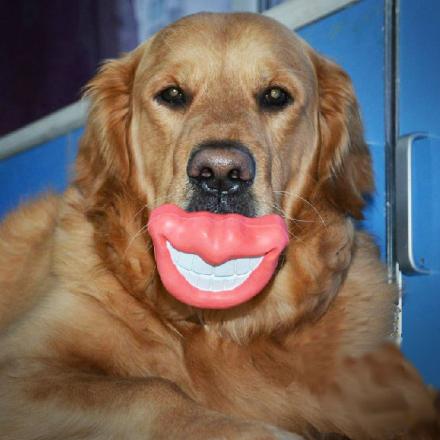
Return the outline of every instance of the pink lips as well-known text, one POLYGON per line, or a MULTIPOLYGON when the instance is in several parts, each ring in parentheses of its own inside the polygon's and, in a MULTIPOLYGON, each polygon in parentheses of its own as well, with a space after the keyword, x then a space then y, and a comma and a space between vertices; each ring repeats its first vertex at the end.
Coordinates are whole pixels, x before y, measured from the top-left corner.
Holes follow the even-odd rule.
POLYGON ((148 229, 153 241, 157 266, 162 282, 169 293, 183 303, 201 308, 220 309, 232 307, 247 301, 259 293, 270 280, 276 268, 279 256, 289 241, 285 221, 279 215, 270 215, 254 218, 250 218, 237 214, 214 214, 206 212, 197 212, 189 213, 174 205, 166 204, 153 210, 149 220, 148 229))

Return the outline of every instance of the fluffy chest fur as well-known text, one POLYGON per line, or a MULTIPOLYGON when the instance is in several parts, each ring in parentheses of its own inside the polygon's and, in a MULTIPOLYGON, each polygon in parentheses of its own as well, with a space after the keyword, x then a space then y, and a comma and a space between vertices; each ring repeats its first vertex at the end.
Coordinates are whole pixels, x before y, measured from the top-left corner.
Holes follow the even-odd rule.
MULTIPOLYGON (((338 294, 322 315, 313 320, 300 318, 294 328, 282 322, 271 322, 271 333, 266 333, 264 322, 259 330, 238 331, 245 323, 246 318, 239 314, 229 322, 222 316, 187 310, 188 318, 182 319, 182 313, 168 316, 158 312, 158 306, 167 311, 168 303, 162 304, 156 292, 159 282, 152 263, 147 259, 132 267, 125 261, 129 281, 120 278, 106 266, 94 244, 95 234, 92 226, 85 221, 78 192, 71 191, 65 195, 68 203, 59 205, 59 211, 54 213, 52 254, 48 272, 54 274, 50 290, 40 297, 38 306, 32 311, 32 320, 26 319, 6 339, 12 353, 21 358, 50 356, 50 364, 59 364, 89 372, 124 378, 161 377, 173 382, 196 401, 212 409, 248 418, 264 420, 291 430, 302 429, 308 425, 309 413, 316 410, 316 395, 330 398, 332 386, 337 386, 346 356, 359 356, 375 349, 392 333, 395 290, 385 284, 383 271, 375 258, 375 247, 367 237, 361 234, 355 235, 353 255, 343 279, 337 283, 338 294), (139 276, 150 281, 144 287, 147 296, 141 299, 127 293, 127 286, 140 284, 139 276), (379 290, 381 295, 371 295, 379 290)), ((40 392, 49 385, 43 382, 40 392)), ((318 286, 323 278, 317 276, 318 286)))

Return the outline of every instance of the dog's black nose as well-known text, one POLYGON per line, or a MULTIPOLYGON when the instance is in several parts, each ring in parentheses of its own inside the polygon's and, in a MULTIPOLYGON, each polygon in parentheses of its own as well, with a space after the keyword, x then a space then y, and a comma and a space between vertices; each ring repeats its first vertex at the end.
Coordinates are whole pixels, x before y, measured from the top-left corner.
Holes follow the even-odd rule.
POLYGON ((250 152, 245 149, 227 145, 216 145, 208 145, 198 149, 193 153, 188 163, 187 169, 187 173, 191 181, 207 193, 219 195, 232 195, 240 192, 252 185, 255 175, 255 162, 250 152))

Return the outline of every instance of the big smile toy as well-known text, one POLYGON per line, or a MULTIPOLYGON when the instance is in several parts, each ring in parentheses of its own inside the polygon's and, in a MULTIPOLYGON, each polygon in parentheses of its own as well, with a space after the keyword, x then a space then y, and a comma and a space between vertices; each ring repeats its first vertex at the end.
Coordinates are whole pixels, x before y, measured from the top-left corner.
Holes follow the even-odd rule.
POLYGON ((166 204, 152 210, 147 228, 153 240, 156 261, 160 277, 167 291, 180 301, 189 305, 209 309, 222 309, 232 307, 247 301, 260 292, 269 281, 275 271, 280 254, 288 243, 287 227, 283 219, 277 215, 268 215, 255 218, 251 218, 236 214, 215 214, 207 212, 187 212, 174 205, 166 204))

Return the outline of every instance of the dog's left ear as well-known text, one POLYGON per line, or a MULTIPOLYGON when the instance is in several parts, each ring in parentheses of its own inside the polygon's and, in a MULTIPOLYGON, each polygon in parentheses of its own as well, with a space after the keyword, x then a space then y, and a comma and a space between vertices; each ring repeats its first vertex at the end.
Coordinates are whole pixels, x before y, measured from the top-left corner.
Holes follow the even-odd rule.
POLYGON ((319 113, 320 147, 317 172, 320 189, 330 203, 343 213, 358 219, 363 219, 362 210, 365 204, 364 196, 374 190, 374 185, 370 153, 363 136, 363 129, 358 105, 350 78, 341 67, 312 51, 311 57, 317 76, 319 91, 319 113))

